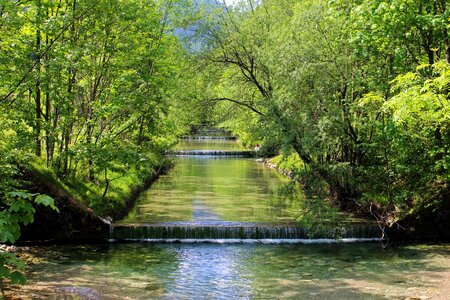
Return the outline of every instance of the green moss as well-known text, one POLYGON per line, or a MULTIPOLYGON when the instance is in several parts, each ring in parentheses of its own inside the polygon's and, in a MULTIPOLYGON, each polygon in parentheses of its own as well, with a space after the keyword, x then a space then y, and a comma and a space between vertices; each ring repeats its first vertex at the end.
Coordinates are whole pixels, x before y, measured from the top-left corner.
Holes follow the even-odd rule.
POLYGON ((60 189, 66 189, 66 186, 59 180, 58 179, 56 174, 52 169, 48 168, 47 167, 44 161, 36 158, 29 165, 24 167, 29 169, 33 175, 38 177, 41 181, 49 182, 50 183, 54 186, 59 188, 60 189))
POLYGON ((122 210, 126 209, 127 202, 132 196, 135 191, 142 188, 146 182, 156 172, 156 168, 148 170, 136 170, 135 168, 131 168, 126 174, 122 174, 109 171, 108 174, 109 185, 105 194, 106 182, 105 178, 99 178, 94 182, 87 183, 79 178, 71 178, 67 181, 67 185, 76 198, 80 199, 87 205, 93 209, 98 215, 109 215, 122 210))

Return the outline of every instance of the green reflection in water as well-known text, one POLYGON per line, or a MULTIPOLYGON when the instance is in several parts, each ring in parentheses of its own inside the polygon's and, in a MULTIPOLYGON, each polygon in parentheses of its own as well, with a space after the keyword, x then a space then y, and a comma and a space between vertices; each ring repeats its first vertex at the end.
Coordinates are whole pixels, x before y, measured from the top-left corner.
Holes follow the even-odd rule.
POLYGON ((427 245, 394 247, 386 250, 379 244, 323 244, 311 245, 211 244, 155 244, 137 243, 133 244, 114 244, 101 246, 53 247, 43 247, 32 249, 36 256, 45 259, 33 267, 31 283, 37 286, 74 286, 91 288, 100 294, 101 299, 207 299, 381 299, 434 298, 445 299, 450 271, 450 245, 427 245))
MULTIPOLYGON (((346 226, 350 222, 360 222, 348 214, 340 213, 324 199, 306 199, 299 185, 282 176, 276 171, 261 165, 253 159, 227 157, 199 156, 178 157, 176 167, 156 182, 141 196, 133 210, 129 214, 121 223, 147 223, 158 222, 191 221, 276 222, 293 222, 297 220, 301 226, 310 228, 319 231, 326 227, 346 226)), ((177 149, 190 150, 239 150, 243 147, 234 140, 183 140, 177 145, 177 149)))
POLYGON ((284 197, 280 190, 290 181, 273 170, 264 167, 252 159, 232 158, 222 158, 184 157, 177 159, 177 163, 174 169, 154 183, 151 188, 144 193, 131 213, 123 222, 126 223, 184 221, 233 221, 248 222, 293 221, 294 210, 304 195, 299 192, 293 197, 284 197))

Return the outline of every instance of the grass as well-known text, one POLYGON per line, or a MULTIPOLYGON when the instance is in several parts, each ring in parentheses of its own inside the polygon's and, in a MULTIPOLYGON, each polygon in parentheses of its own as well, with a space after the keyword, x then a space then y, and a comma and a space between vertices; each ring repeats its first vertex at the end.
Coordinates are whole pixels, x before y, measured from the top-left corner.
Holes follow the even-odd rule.
POLYGON ((291 174, 291 177, 295 178, 300 176, 301 174, 306 172, 306 166, 297 153, 294 152, 290 153, 283 153, 270 159, 269 162, 277 166, 277 168, 281 170, 285 173, 291 174))
POLYGON ((62 190, 65 190, 81 203, 90 208, 98 215, 105 216, 117 215, 126 210, 135 195, 140 190, 146 187, 161 165, 165 164, 163 159, 153 165, 149 168, 139 169, 130 166, 125 173, 121 172, 115 172, 108 170, 108 175, 109 185, 105 194, 106 184, 104 176, 97 176, 93 182, 90 182, 82 176, 71 176, 64 180, 60 180, 52 169, 47 167, 43 160, 35 159, 30 165, 33 172, 47 182, 48 182, 62 190))

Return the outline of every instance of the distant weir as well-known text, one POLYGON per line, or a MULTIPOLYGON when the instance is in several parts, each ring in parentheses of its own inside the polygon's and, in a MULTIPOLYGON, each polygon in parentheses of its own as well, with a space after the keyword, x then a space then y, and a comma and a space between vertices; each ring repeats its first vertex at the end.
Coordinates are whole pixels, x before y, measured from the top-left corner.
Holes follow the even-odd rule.
POLYGON ((110 239, 113 241, 137 241, 160 242, 181 242, 192 243, 197 242, 220 243, 314 243, 380 241, 381 232, 378 226, 364 225, 352 225, 348 227, 320 229, 308 229, 299 227, 292 225, 279 225, 266 223, 226 222, 204 222, 200 223, 188 222, 165 222, 161 223, 128 225, 114 225, 111 229, 110 239))
POLYGON ((180 138, 183 140, 232 140, 230 141, 236 140, 236 138, 232 136, 185 136, 180 138))
POLYGON ((180 156, 223 156, 242 157, 246 158, 247 157, 255 157, 255 152, 250 150, 196 150, 175 150, 173 151, 169 151, 165 153, 169 155, 180 156))

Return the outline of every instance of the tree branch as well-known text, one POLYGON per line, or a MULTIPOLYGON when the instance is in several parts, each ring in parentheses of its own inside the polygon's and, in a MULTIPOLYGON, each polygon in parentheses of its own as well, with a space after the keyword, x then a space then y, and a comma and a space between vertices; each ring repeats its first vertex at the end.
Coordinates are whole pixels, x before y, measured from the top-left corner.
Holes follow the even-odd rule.
POLYGON ((247 108, 259 115, 261 116, 265 116, 265 114, 260 111, 252 106, 250 104, 233 99, 224 97, 220 98, 216 98, 210 99, 207 100, 216 101, 226 101, 234 103, 247 108))
MULTIPOLYGON (((27 78, 31 73, 37 65, 40 60, 46 55, 48 51, 52 48, 56 41, 58 41, 71 26, 72 22, 67 23, 58 34, 44 50, 36 59, 35 61, 19 81, 9 93, 4 96, 0 97, 0 102, 7 100, 10 96, 14 94, 17 89, 27 80, 27 78)), ((88 11, 98 4, 99 0, 90 7, 84 11, 78 16, 73 19, 77 20, 85 16, 86 11, 88 11)), ((9 104, 10 107, 13 103, 14 103, 16 99, 12 99, 9 104)))

